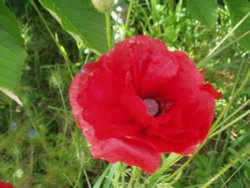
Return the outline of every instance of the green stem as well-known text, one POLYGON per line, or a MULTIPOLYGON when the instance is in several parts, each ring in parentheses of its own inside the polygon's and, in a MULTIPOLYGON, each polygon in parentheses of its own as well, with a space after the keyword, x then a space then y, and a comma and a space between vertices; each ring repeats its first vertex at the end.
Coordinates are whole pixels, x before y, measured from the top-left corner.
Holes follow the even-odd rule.
POLYGON ((73 75, 70 65, 71 61, 70 61, 68 56, 66 52, 62 46, 56 38, 49 27, 46 21, 42 15, 40 11, 33 0, 30 0, 30 1, 32 5, 36 11, 38 15, 41 19, 46 28, 50 35, 52 39, 58 48, 66 63, 66 65, 68 69, 69 73, 71 77, 71 79, 73 79, 73 75))
POLYGON ((225 120, 224 120, 220 123, 218 125, 216 129, 215 128, 210 131, 211 133, 215 131, 220 127, 223 127, 225 123, 226 123, 239 112, 243 109, 250 104, 250 99, 247 100, 247 101, 242 104, 241 105, 240 107, 236 109, 233 113, 226 117, 225 120))
POLYGON ((211 138, 219 134, 230 127, 231 126, 235 124, 237 122, 250 114, 250 110, 247 111, 233 120, 233 121, 225 125, 221 128, 219 130, 215 131, 210 134, 209 133, 209 138, 211 138))
MULTIPOLYGON (((212 177, 205 183, 201 186, 199 187, 204 188, 210 187, 211 184, 219 178, 227 171, 232 167, 237 164, 240 160, 242 158, 245 160, 245 158, 242 157, 244 157, 248 155, 249 155, 250 151, 249 148, 243 151, 243 152, 239 154, 237 152, 238 157, 236 156, 237 157, 233 160, 232 160, 226 165, 222 168, 212 177)), ((246 159, 248 160, 250 159, 248 158, 246 159)))
POLYGON ((83 170, 85 177, 87 182, 88 188, 91 188, 91 185, 87 174, 85 170, 83 170))
POLYGON ((174 14, 174 12, 175 0, 169 0, 169 14, 172 15, 174 14))
POLYGON ((128 188, 132 188, 134 186, 132 186, 134 181, 137 179, 138 171, 137 167, 133 167, 132 174, 130 180, 128 184, 128 188))
POLYGON ((180 166, 182 167, 179 167, 176 171, 166 178, 161 181, 164 183, 166 183, 173 179, 175 177, 184 170, 195 157, 203 147, 206 143, 207 142, 207 138, 197 149, 195 152, 195 153, 192 154, 185 163, 180 166))
POLYGON ((128 26, 129 22, 132 9, 134 2, 134 0, 131 0, 130 3, 128 10, 125 24, 124 33, 123 39, 125 39, 127 35, 128 26))
POLYGON ((140 183, 141 174, 141 170, 138 169, 136 176, 134 187, 138 187, 139 181, 140 183))
POLYGON ((236 38, 224 46, 219 49, 215 51, 210 55, 208 55, 202 60, 197 64, 198 68, 203 67, 205 63, 206 63, 212 59, 213 58, 217 56, 225 50, 240 40, 245 37, 249 35, 250 33, 250 31, 248 31, 244 33, 240 36, 236 38))
POLYGON ((106 13, 105 15, 106 21, 106 25, 107 35, 108 49, 111 50, 112 48, 112 35, 111 24, 111 20, 110 13, 106 13))
POLYGON ((249 69, 247 74, 240 87, 239 88, 232 97, 231 99, 221 113, 218 118, 215 122, 212 127, 212 130, 216 129, 218 125, 223 118, 224 116, 229 110, 232 104, 236 98, 240 93, 248 82, 248 81, 250 78, 250 69, 249 69))
POLYGON ((242 24, 245 20, 248 20, 246 19, 250 16, 250 12, 249 12, 238 22, 228 34, 218 43, 214 49, 212 49, 208 55, 209 56, 215 52, 221 45, 221 44, 225 42, 230 35, 242 24))
MULTIPOLYGON (((42 145, 44 149, 48 154, 48 151, 49 153, 48 148, 46 144, 46 138, 45 140, 44 135, 41 134, 37 125, 40 123, 36 122, 38 121, 36 120, 40 118, 37 118, 37 112, 35 108, 31 109, 33 107, 27 102, 24 103, 24 108, 28 118, 30 119, 31 124, 34 129, 38 134, 41 139, 42 145)), ((25 101, 24 99, 23 101, 25 101)))

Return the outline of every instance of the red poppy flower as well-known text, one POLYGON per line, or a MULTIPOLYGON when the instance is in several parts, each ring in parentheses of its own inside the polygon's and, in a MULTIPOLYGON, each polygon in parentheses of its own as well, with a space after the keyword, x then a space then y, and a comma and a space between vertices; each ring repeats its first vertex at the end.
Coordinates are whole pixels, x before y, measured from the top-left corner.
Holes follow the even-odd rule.
POLYGON ((14 188, 11 184, 2 182, 0 182, 0 188, 14 188))
POLYGON ((129 165, 134 165, 139 167, 148 173, 152 173, 160 166, 160 154, 173 152, 184 155, 191 154, 204 140, 208 132, 214 116, 215 100, 220 97, 220 93, 216 91, 210 83, 205 83, 202 75, 197 69, 193 61, 184 53, 180 51, 170 52, 162 41, 153 39, 146 36, 136 36, 125 40, 117 44, 114 49, 107 54, 102 56, 97 62, 87 63, 75 77, 70 88, 70 98, 73 114, 91 147, 91 151, 94 157, 103 159, 113 163, 121 161, 129 165))

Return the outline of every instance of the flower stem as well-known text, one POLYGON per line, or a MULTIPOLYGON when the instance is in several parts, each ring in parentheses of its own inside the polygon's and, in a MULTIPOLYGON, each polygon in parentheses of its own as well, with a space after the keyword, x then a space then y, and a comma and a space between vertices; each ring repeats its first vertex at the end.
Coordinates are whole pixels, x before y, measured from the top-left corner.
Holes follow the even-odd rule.
POLYGON ((141 170, 139 169, 137 169, 135 182, 134 187, 138 187, 138 183, 139 183, 141 176, 141 170))
POLYGON ((134 186, 132 186, 135 180, 137 181, 138 177, 137 177, 139 173, 138 174, 139 169, 137 167, 133 167, 133 168, 130 180, 128 184, 128 188, 132 188, 134 186))
MULTIPOLYGON (((247 84, 250 78, 250 69, 249 69, 246 76, 242 82, 239 88, 234 94, 231 98, 230 100, 221 113, 217 119, 214 123, 209 134, 209 138, 213 137, 210 135, 212 134, 213 136, 215 135, 214 130, 218 128, 218 126, 226 113, 229 111, 231 106, 236 98, 247 84)), ((224 130, 223 126, 222 129, 224 130)))
POLYGON ((109 12, 105 14, 106 22, 107 37, 108 49, 111 50, 112 48, 112 35, 111 24, 111 20, 110 13, 109 12))
POLYGON ((174 14, 174 12, 175 0, 170 0, 169 3, 169 14, 172 15, 174 14))
POLYGON ((71 79, 73 79, 73 73, 71 67, 71 62, 66 52, 63 47, 60 43, 59 41, 53 33, 46 21, 41 12, 35 3, 34 0, 30 0, 31 3, 41 20, 45 26, 45 27, 49 33, 52 39, 58 48, 59 51, 63 57, 66 63, 66 65, 68 69, 71 79))
POLYGON ((131 12, 134 2, 134 0, 130 0, 130 4, 128 10, 125 24, 124 33, 123 39, 125 39, 127 34, 129 20, 130 18, 131 12))

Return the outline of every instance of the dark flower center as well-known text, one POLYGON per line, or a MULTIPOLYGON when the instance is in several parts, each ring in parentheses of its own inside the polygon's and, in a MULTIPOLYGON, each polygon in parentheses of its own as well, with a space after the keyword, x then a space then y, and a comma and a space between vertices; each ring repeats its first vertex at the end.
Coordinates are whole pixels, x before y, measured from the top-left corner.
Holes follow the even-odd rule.
POLYGON ((158 102, 154 99, 150 98, 147 98, 143 100, 144 103, 146 107, 149 114, 153 116, 156 116, 160 113, 161 109, 160 111, 160 106, 158 102))
POLYGON ((174 103, 175 102, 171 101, 164 102, 158 99, 150 98, 144 98, 143 101, 147 109, 148 113, 152 116, 156 117, 166 113, 170 111, 169 110, 173 107, 174 103))

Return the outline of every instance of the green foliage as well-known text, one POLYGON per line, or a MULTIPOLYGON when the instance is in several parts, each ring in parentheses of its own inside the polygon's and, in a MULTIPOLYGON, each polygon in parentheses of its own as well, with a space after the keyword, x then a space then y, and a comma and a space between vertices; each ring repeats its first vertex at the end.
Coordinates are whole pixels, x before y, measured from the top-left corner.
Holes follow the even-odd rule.
POLYGON ((236 0, 238 1, 232 0, 225 0, 225 2, 226 2, 230 12, 232 20, 232 24, 233 26, 237 24, 244 16, 247 16, 246 19, 239 27, 236 31, 236 36, 238 36, 238 37, 244 34, 246 34, 248 35, 244 38, 240 40, 240 44, 244 47, 250 50, 250 2, 247 0, 236 0))
POLYGON ((64 0, 39 0, 45 9, 46 8, 50 13, 61 25, 66 31, 72 35, 77 42, 82 43, 87 47, 93 51, 100 55, 108 51, 107 45, 105 19, 105 17, 94 8, 90 0, 76 0, 72 1, 64 0))
POLYGON ((155 173, 148 179, 147 183, 149 187, 155 187, 160 180, 161 180, 164 173, 166 173, 167 170, 171 168, 170 167, 179 161, 182 157, 180 155, 174 154, 170 154, 169 156, 165 158, 164 156, 163 161, 162 168, 160 169, 155 173))
POLYGON ((218 6, 216 0, 187 0, 187 7, 188 9, 191 13, 194 18, 200 21, 206 25, 207 27, 212 28, 214 27, 218 18, 218 6))
POLYGON ((23 41, 20 30, 19 25, 14 15, 7 8, 0 0, 0 71, 1 69, 0 76, 0 90, 20 104, 23 104, 17 96, 19 89, 20 75, 21 77, 22 70, 26 56, 23 45, 23 41))
MULTIPOLYGON (((230 168, 237 164, 238 162, 240 162, 238 161, 243 159, 243 160, 248 162, 249 157, 246 158, 248 159, 243 158, 247 156, 249 156, 250 152, 249 145, 247 145, 247 146, 244 150, 239 153, 235 151, 232 149, 230 149, 232 153, 232 150, 235 156, 236 154, 236 157, 230 160, 230 162, 223 167, 224 168, 219 169, 217 173, 202 185, 201 188, 206 188, 208 187, 220 177, 230 168)), ((242 186, 238 186, 240 185, 236 183, 235 185, 236 187, 240 187, 242 186)), ((245 161, 244 163, 246 163, 245 161)))

